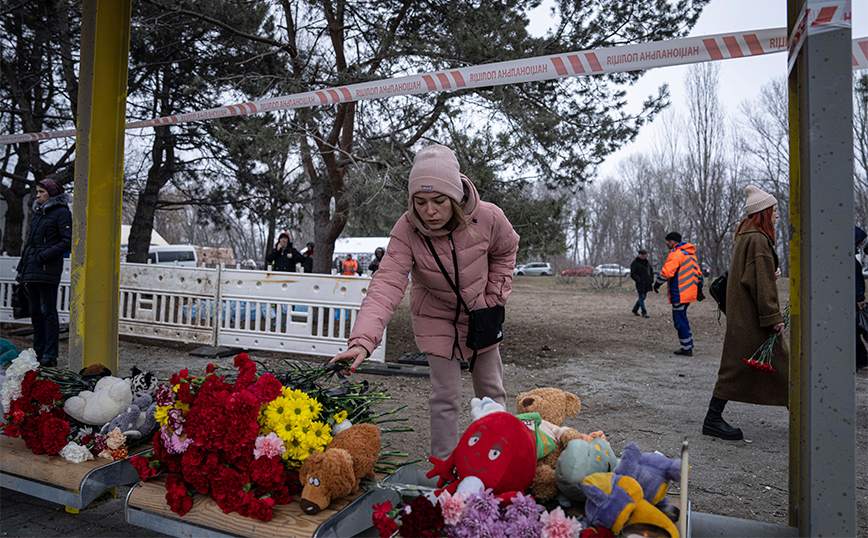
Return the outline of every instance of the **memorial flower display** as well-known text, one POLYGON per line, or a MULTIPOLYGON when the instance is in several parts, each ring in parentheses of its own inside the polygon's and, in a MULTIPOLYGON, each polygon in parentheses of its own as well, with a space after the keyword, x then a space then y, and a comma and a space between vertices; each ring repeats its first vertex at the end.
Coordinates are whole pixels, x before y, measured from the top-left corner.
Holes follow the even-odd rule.
POLYGON ((86 390, 92 390, 96 379, 87 379, 83 376, 72 372, 40 366, 32 348, 21 352, 6 370, 0 394, 3 403, 5 424, 0 425, 0 432, 10 437, 20 437, 34 454, 60 455, 68 461, 78 463, 99 457, 114 461, 127 458, 130 442, 124 432, 118 427, 104 433, 94 432, 91 427, 76 420, 64 411, 64 402, 86 390))
POLYGON ((322 388, 321 381, 337 372, 337 365, 314 366, 302 365, 285 372, 258 372, 257 365, 246 353, 234 357, 234 379, 218 374, 214 365, 207 365, 204 378, 194 376, 185 368, 157 388, 155 417, 160 427, 153 437, 154 451, 145 456, 135 456, 130 459, 143 481, 161 474, 169 474, 165 484, 167 504, 182 517, 191 508, 194 494, 209 495, 225 513, 234 512, 267 522, 273 517, 273 506, 289 503, 302 489, 298 479, 298 469, 311 453, 324 450, 332 439, 334 426, 344 424, 351 418, 357 422, 366 422, 378 417, 370 412, 370 407, 388 397, 364 383, 357 385, 344 384, 333 388, 322 388))
POLYGON ((531 496, 519 493, 508 506, 501 506, 499 499, 487 491, 471 493, 461 492, 451 495, 445 491, 433 500, 422 494, 405 505, 395 508, 390 502, 374 505, 372 520, 381 538, 399 535, 403 537, 442 537, 461 538, 494 537, 559 538, 578 537, 584 528, 581 522, 575 518, 567 515, 559 506, 549 512, 531 496))

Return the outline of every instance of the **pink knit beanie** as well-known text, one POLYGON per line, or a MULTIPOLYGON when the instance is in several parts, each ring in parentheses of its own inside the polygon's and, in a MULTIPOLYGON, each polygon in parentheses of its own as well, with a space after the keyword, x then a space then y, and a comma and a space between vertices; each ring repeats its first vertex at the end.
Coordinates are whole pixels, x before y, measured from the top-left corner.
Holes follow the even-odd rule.
POLYGON ((410 172, 408 186, 410 197, 421 192, 438 192, 446 195, 460 203, 464 196, 464 189, 460 174, 458 161, 453 152, 447 147, 440 145, 431 145, 419 151, 414 160, 413 166, 410 172))
POLYGON ((747 197, 745 205, 745 211, 748 216, 752 215, 777 204, 775 197, 752 185, 748 185, 745 189, 747 197))

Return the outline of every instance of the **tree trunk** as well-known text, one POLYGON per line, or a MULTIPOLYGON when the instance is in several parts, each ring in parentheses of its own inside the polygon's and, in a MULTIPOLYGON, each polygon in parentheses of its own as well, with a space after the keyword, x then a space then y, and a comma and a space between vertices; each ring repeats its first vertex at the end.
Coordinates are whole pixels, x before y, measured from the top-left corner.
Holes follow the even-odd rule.
POLYGON ((155 215, 160 191, 172 176, 174 167, 174 149, 173 138, 168 125, 154 127, 155 135, 152 153, 152 164, 149 170, 145 187, 138 197, 135 214, 131 226, 128 242, 128 249, 127 262, 146 263, 147 259, 155 215))

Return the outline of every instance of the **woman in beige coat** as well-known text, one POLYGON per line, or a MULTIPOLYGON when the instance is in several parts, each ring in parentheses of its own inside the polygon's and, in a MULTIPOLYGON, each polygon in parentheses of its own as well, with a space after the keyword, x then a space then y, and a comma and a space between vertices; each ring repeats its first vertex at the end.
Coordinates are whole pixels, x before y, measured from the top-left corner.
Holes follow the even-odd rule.
POLYGON ((727 281, 726 302, 726 332, 718 377, 703 426, 703 434, 730 440, 742 440, 743 436, 741 429, 729 425, 721 416, 727 402, 731 400, 754 404, 788 406, 789 351, 782 337, 785 327, 779 302, 776 280, 780 275, 775 245, 774 221, 778 218, 776 198, 753 186, 747 186, 746 190, 747 198, 745 206, 746 217, 741 221, 736 232, 735 245, 727 281), (756 371, 746 363, 774 331, 779 335, 772 349, 771 365, 774 371, 756 371))

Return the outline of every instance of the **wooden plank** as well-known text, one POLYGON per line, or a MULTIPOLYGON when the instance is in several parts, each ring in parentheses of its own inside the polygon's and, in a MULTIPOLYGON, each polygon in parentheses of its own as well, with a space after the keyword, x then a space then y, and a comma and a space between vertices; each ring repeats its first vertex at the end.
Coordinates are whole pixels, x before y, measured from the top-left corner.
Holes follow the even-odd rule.
MULTIPOLYGON (((261 538, 283 538, 287 537, 308 538, 312 537, 318 527, 363 494, 362 489, 347 497, 333 501, 328 508, 315 515, 307 515, 302 511, 298 502, 299 496, 294 497, 292 503, 275 506, 272 521, 264 522, 241 516, 236 511, 225 515, 212 498, 202 495, 195 495, 193 505, 189 512, 182 517, 171 511, 166 502, 165 477, 156 477, 145 482, 137 484, 130 493, 128 499, 128 508, 141 510, 169 520, 176 520, 229 534, 261 538)), ((385 475, 377 475, 377 480, 383 480, 385 475)))
POLYGON ((3 455, 0 459, 0 471, 7 473, 73 490, 79 490, 83 478, 91 471, 107 463, 106 459, 99 461, 95 460, 78 463, 72 463, 59 456, 35 455, 26 446, 22 439, 0 435, 0 451, 3 455))
MULTIPOLYGON (((93 470, 115 462, 100 458, 80 463, 72 463, 60 456, 36 455, 27 447, 22 439, 0 435, 0 472, 18 476, 28 479, 53 485, 61 488, 78 491, 85 476, 93 470)), ((134 447, 130 452, 136 454, 151 450, 150 444, 134 447)))

